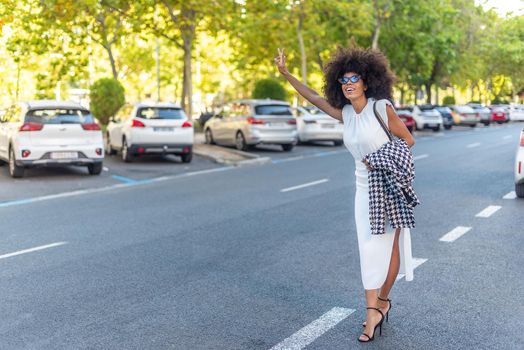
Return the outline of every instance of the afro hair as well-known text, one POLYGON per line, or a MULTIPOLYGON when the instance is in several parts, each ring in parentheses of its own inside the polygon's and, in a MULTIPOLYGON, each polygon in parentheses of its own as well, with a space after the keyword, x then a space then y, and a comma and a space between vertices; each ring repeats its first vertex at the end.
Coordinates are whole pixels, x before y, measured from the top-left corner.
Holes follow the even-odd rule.
POLYGON ((392 86, 395 80, 395 76, 389 67, 388 61, 386 57, 381 51, 374 49, 350 48, 345 48, 339 47, 331 59, 324 68, 324 75, 325 79, 323 91, 328 101, 333 107, 341 109, 350 102, 344 95, 340 84, 337 79, 341 77, 348 72, 353 72, 359 74, 367 88, 365 94, 367 98, 372 97, 378 99, 387 99, 391 101, 392 97, 392 86))

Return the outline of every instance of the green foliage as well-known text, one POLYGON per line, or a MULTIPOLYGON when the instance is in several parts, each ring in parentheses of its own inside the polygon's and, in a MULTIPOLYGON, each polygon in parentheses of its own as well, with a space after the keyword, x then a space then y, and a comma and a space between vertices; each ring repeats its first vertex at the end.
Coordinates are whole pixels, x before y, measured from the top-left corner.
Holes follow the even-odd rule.
POLYGON ((504 99, 497 96, 498 97, 495 97, 492 101, 491 99, 491 104, 508 104, 511 102, 508 100, 504 99))
POLYGON ((287 93, 283 86, 280 83, 280 82, 274 79, 264 79, 256 82, 255 87, 253 91, 252 97, 256 99, 265 99, 267 98, 279 100, 287 100, 287 93))
POLYGON ((109 78, 102 78, 93 83, 90 89, 90 107, 93 114, 102 124, 106 124, 109 122, 109 118, 114 115, 125 102, 125 98, 124 89, 120 82, 115 79, 109 78))
POLYGON ((445 96, 443 99, 443 105, 455 105, 456 103, 455 97, 453 96, 445 96))

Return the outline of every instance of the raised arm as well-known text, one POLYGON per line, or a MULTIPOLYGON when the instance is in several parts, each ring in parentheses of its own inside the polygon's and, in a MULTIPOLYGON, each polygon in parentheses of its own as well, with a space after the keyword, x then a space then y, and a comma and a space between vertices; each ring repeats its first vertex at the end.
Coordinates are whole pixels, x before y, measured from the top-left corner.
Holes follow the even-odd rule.
POLYGON ((315 91, 304 84, 297 79, 291 74, 289 72, 286 66, 284 53, 284 49, 278 49, 279 56, 275 57, 275 62, 279 71, 289 82, 295 89, 298 93, 311 103, 335 119, 342 121, 342 110, 331 106, 325 98, 321 96, 315 91))

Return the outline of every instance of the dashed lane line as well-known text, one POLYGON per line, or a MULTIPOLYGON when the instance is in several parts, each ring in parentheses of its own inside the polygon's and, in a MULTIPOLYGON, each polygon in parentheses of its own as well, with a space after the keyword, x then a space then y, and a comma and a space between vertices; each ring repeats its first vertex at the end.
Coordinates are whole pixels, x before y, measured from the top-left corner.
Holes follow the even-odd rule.
POLYGON ((503 199, 516 199, 516 192, 514 191, 512 191, 503 196, 503 199))
POLYGON ((501 206, 490 205, 477 214, 476 213, 476 217, 488 218, 501 208, 501 206))
POLYGON ((469 148, 473 148, 477 147, 481 145, 481 143, 477 143, 479 142, 475 143, 469 144, 465 147, 469 148))
POLYGON ((295 186, 282 189, 280 192, 287 192, 303 188, 316 185, 330 181, 327 179, 322 179, 320 180, 319 180, 303 184, 295 186))
MULTIPOLYGON (((413 258, 413 270, 414 270, 421 265, 427 261, 429 259, 417 258, 413 258)), ((396 278, 397 281, 405 277, 405 274, 398 274, 396 278)))
POLYGON ((428 154, 423 154, 421 155, 416 156, 412 159, 414 159, 414 161, 426 158, 430 157, 429 156, 428 154))
POLYGON ((472 229, 473 228, 469 227, 458 226, 452 230, 444 235, 439 240, 443 242, 452 242, 454 241, 472 229))
POLYGON ((271 350, 299 350, 303 349, 314 341, 319 337, 352 314, 356 310, 340 307, 335 307, 318 318, 292 335, 270 349, 271 350))

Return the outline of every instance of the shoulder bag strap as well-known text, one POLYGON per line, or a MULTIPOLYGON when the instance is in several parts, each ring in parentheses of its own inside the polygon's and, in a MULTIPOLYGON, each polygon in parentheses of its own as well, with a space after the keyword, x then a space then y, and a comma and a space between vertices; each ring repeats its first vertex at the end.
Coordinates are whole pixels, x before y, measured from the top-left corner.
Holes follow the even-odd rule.
POLYGON ((390 141, 393 141, 393 138, 391 133, 388 128, 385 124, 384 121, 379 115, 376 108, 376 100, 373 104, 373 108, 374 114, 384 131, 387 135, 390 141))

